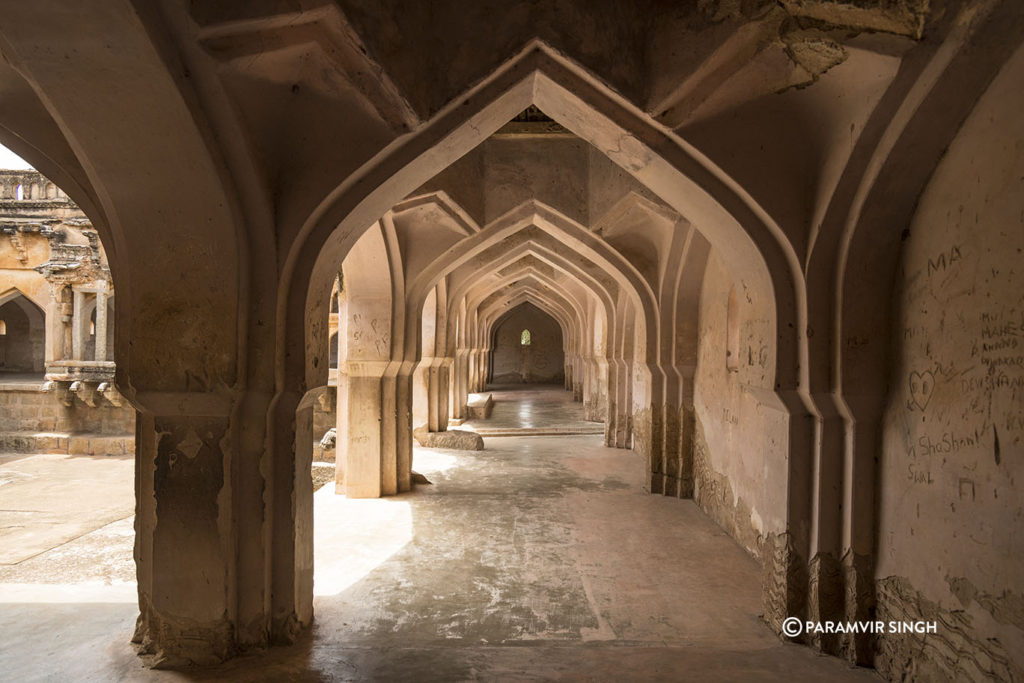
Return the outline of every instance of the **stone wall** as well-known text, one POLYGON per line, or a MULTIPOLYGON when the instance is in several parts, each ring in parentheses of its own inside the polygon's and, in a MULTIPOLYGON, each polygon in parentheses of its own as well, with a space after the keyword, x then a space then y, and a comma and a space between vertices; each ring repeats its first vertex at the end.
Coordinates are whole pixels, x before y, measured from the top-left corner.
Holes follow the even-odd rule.
POLYGON ((711 254, 702 287, 700 310, 699 360, 695 377, 694 496, 696 502, 750 553, 760 558, 765 537, 785 530, 784 510, 786 422, 782 410, 774 408, 775 394, 763 385, 771 362, 767 351, 772 331, 766 319, 749 303, 742 281, 734 284, 720 259, 711 254), (733 324, 738 327, 730 345, 729 301, 731 291, 738 305, 733 324))
POLYGON ((562 333, 558 323, 544 312, 529 304, 524 304, 508 316, 496 329, 493 351, 492 382, 497 383, 561 383, 564 379, 564 357, 562 333), (521 345, 521 334, 524 329, 530 331, 531 343, 527 346, 521 345))
POLYGON ((902 323, 896 331, 892 394, 886 414, 881 458, 879 543, 876 579, 878 611, 881 618, 938 619, 938 634, 879 638, 876 665, 889 679, 1021 680, 1024 676, 1024 544, 1020 541, 1024 502, 1018 490, 1024 477, 1024 200, 1020 185, 1024 172, 1024 120, 1019 113, 1024 107, 1024 52, 1019 50, 972 112, 926 188, 905 242, 899 285, 902 323))
POLYGON ((127 404, 117 407, 97 395, 95 407, 88 407, 75 398, 70 407, 64 405, 55 393, 43 391, 43 382, 5 382, 0 376, 0 452, 66 453, 76 455, 122 455, 134 453, 135 411, 127 404))

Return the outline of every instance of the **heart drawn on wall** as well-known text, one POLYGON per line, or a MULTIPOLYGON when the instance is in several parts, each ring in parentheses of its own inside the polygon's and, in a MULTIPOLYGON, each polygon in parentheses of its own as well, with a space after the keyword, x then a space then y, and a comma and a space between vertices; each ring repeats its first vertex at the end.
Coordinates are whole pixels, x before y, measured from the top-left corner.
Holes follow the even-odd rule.
POLYGON ((912 401, 922 410, 926 408, 934 391, 935 382, 935 378, 932 371, 927 371, 919 373, 915 371, 910 373, 909 378, 909 386, 912 401))

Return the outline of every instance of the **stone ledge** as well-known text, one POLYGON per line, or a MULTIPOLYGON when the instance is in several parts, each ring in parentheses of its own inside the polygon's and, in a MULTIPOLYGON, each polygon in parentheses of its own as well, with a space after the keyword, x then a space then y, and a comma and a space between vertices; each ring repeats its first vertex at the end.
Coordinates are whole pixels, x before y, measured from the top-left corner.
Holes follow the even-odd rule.
POLYGON ((0 453, 90 455, 102 456, 109 455, 133 455, 135 448, 135 439, 133 434, 115 435, 94 435, 63 432, 7 432, 0 435, 0 453))
POLYGON ((37 381, 33 380, 27 381, 0 381, 0 392, 40 393, 45 393, 44 387, 46 382, 41 379, 37 381))
POLYGON ((482 436, 491 437, 532 436, 590 435, 605 434, 605 429, 602 424, 598 426, 534 428, 479 428, 475 431, 482 436))

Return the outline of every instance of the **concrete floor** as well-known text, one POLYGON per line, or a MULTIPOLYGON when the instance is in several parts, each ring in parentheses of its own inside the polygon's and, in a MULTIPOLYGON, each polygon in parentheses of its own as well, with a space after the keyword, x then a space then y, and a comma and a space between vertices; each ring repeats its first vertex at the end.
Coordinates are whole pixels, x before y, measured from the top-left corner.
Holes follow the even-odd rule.
POLYGON ((134 458, 130 456, 73 456, 57 454, 35 455, 8 454, 0 456, 0 581, 9 581, 15 568, 40 564, 54 559, 51 553, 46 561, 38 556, 111 523, 131 517, 134 513, 134 458))
MULTIPOLYGON (((296 645, 234 660, 214 670, 179 672, 144 670, 128 643, 136 613, 132 584, 115 580, 109 556, 106 583, 100 571, 59 574, 60 583, 45 578, 45 566, 32 586, 25 575, 0 586, 0 678, 23 681, 192 680, 297 681, 628 680, 879 680, 871 671, 850 669, 842 662, 778 640, 759 619, 759 566, 692 503, 642 493, 643 462, 633 452, 603 448, 599 436, 511 437, 489 440, 483 453, 416 449, 413 466, 432 482, 410 493, 378 500, 347 500, 326 487, 315 493, 316 580, 314 628, 296 645)), ((114 523, 55 549, 99 547, 130 562, 131 537, 114 523)))
POLYGON ((572 393, 564 390, 561 385, 527 384, 505 385, 489 385, 487 392, 492 395, 494 402, 493 412, 489 418, 467 421, 457 428, 475 431, 484 436, 552 435, 572 434, 604 434, 604 423, 584 421, 584 404, 572 401, 572 393))

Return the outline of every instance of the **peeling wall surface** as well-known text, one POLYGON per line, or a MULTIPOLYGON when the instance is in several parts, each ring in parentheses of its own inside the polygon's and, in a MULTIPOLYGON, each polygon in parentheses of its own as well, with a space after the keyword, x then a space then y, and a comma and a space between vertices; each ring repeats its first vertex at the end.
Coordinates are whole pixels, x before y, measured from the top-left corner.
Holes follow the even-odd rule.
POLYGON ((939 618, 938 635, 879 639, 878 667, 890 677, 1017 680, 1024 676, 1024 499, 1019 492, 1024 478, 1024 296, 1024 117, 1024 51, 1019 50, 994 81, 953 142, 924 193, 906 239, 899 281, 901 315, 891 401, 886 413, 880 479, 879 553, 877 571, 879 613, 898 618, 939 618))
POLYGON ((758 398, 771 394, 763 386, 767 369, 772 361, 766 326, 744 293, 742 284, 734 285, 720 259, 713 257, 709 260, 702 287, 700 306, 700 348, 695 383, 694 408, 697 422, 694 449, 695 499, 702 508, 727 530, 754 556, 760 557, 764 535, 784 530, 784 485, 777 456, 786 440, 785 422, 780 411, 758 398), (728 304, 731 291, 737 291, 739 302, 739 361, 734 371, 727 366, 728 304))
POLYGON ((512 312, 496 330, 493 350, 492 381, 496 383, 560 383, 564 378, 564 357, 561 330, 555 320, 531 304, 525 304, 512 312), (530 345, 523 345, 521 337, 524 329, 530 332, 530 345))

